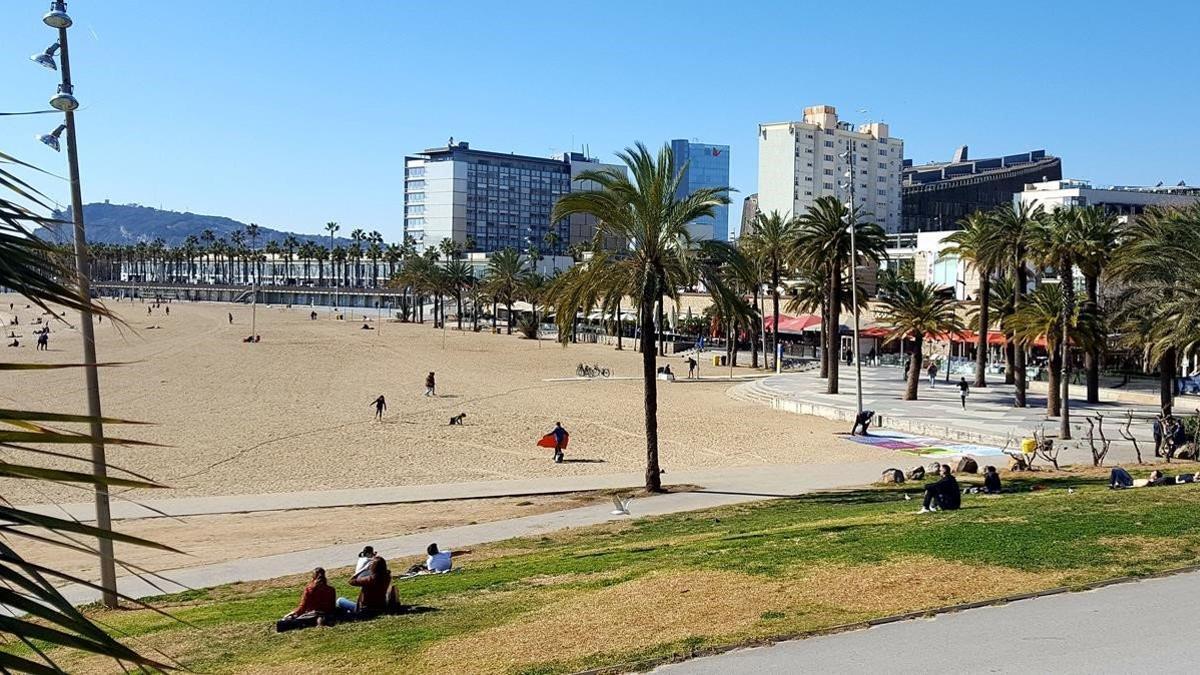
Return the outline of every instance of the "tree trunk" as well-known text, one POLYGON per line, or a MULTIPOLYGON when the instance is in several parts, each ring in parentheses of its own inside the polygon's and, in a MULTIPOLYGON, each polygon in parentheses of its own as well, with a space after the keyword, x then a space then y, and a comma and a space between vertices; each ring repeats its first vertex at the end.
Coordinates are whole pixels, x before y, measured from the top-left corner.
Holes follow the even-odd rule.
POLYGON ((512 335, 513 319, 512 302, 510 300, 506 304, 507 315, 506 322, 506 335, 512 335))
POLYGON ((828 302, 830 309, 830 318, 827 350, 828 354, 829 368, 827 383, 827 394, 838 394, 840 359, 840 318, 842 283, 841 276, 841 261, 835 259, 831 267, 830 290, 828 302))
POLYGON ((623 350, 623 328, 621 304, 620 298, 618 298, 616 305, 616 325, 617 343, 616 350, 623 350))
POLYGON ((776 370, 781 370, 778 363, 780 357, 779 340, 779 330, 778 326, 780 314, 779 301, 780 273, 777 265, 773 268, 771 293, 772 297, 772 310, 774 322, 772 328, 771 353, 775 363, 776 370))
POLYGON ((1177 357, 1175 347, 1171 347, 1165 350, 1159 362, 1160 390, 1160 406, 1165 414, 1170 414, 1173 406, 1175 369, 1177 357))
POLYGON ((644 393, 644 415, 646 439, 646 456, 645 487, 647 491, 656 492, 662 491, 658 451, 656 368, 656 357, 653 331, 645 328, 652 325, 654 320, 654 298, 658 295, 653 274, 647 274, 641 305, 641 321, 643 328, 640 334, 644 393))
MULTIPOLYGON (((751 331, 752 355, 752 360, 751 367, 757 370, 759 359, 759 345, 758 341, 761 328, 762 328, 760 320, 756 329, 751 331)), ((752 297, 753 307, 758 308, 758 288, 756 287, 753 292, 752 297)), ((764 352, 764 360, 767 358, 764 352)))
MULTIPOLYGON (((1100 363, 1103 345, 1095 345, 1085 352, 1086 388, 1086 401, 1090 404, 1099 403, 1099 377, 1100 363)), ((1098 278, 1094 275, 1085 275, 1085 286, 1088 308, 1093 311, 1098 310, 1098 278)))
POLYGON ((1006 337, 1006 341, 1004 346, 1005 352, 1005 384, 1014 384, 1015 381, 1014 366, 1016 347, 1011 338, 1006 337))
POLYGON ((657 306, 657 322, 656 326, 657 340, 657 352, 659 356, 665 356, 665 304, 660 294, 657 306))
POLYGON ((904 400, 917 400, 918 396, 918 385, 922 368, 923 346, 923 335, 917 334, 914 341, 913 351, 910 362, 910 367, 906 375, 907 379, 904 400))
POLYGON ((1074 315, 1075 293, 1072 261, 1065 256, 1059 263, 1063 297, 1063 308, 1061 344, 1061 386, 1060 405, 1061 409, 1060 426, 1060 439, 1066 440, 1071 438, 1069 389, 1070 383, 1070 336, 1074 315))
MULTIPOLYGON (((1014 407, 1022 408, 1026 407, 1026 356, 1024 348, 1018 346, 1014 350, 1013 360, 1014 392, 1014 407)), ((1014 311, 1019 310, 1023 302, 1027 280, 1027 271, 1025 265, 1025 258, 1024 247, 1020 246, 1017 251, 1015 276, 1016 282, 1014 292, 1014 311)))
POLYGON ((990 303, 990 273, 986 270, 980 270, 980 303, 978 333, 976 347, 977 351, 975 376, 973 386, 979 388, 986 387, 986 370, 988 351, 988 335, 990 324, 989 317, 990 303))
POLYGON ((1062 372, 1062 349, 1056 344, 1052 349, 1047 339, 1047 351, 1049 360, 1046 370, 1046 415, 1050 417, 1057 417, 1062 408, 1060 404, 1062 392, 1059 388, 1059 376, 1062 372))
POLYGON ((820 378, 827 378, 829 369, 829 355, 827 347, 829 328, 829 320, 828 293, 822 293, 821 306, 821 319, 819 341, 821 354, 820 369, 820 378))

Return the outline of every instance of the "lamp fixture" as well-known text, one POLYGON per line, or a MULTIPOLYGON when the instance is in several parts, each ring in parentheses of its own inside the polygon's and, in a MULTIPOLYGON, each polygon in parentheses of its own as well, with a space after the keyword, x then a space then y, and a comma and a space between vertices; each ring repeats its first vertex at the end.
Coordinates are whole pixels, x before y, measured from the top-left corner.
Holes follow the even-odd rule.
POLYGON ((64 29, 68 28, 74 23, 66 12, 66 4, 65 0, 53 0, 51 3, 51 8, 49 12, 43 16, 43 21, 47 26, 58 29, 64 29))
POLYGON ((58 93, 50 99, 49 104, 56 109, 65 112, 69 112, 73 111, 79 107, 79 102, 72 94, 72 88, 68 85, 59 84, 58 89, 58 93))
POLYGON ((57 65, 54 56, 60 47, 60 43, 56 42, 43 52, 30 56, 30 60, 51 70, 57 70, 57 65))
POLYGON ((57 152, 60 151, 60 135, 66 128, 66 124, 60 124, 53 132, 39 136, 38 140, 57 152))

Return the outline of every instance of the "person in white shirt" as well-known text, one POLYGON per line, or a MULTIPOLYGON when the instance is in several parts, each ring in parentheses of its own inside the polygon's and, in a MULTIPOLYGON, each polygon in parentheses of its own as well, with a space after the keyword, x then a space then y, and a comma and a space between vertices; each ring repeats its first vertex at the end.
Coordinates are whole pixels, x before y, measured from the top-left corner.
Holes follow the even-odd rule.
POLYGON ((376 554, 372 546, 366 546, 359 554, 356 563, 355 570, 352 577, 358 576, 360 573, 369 568, 370 562, 376 555, 376 554))
POLYGON ((452 566, 452 557, 453 555, 451 551, 440 551, 436 543, 432 543, 427 548, 427 559, 425 565, 426 569, 431 572, 447 572, 451 570, 452 566))

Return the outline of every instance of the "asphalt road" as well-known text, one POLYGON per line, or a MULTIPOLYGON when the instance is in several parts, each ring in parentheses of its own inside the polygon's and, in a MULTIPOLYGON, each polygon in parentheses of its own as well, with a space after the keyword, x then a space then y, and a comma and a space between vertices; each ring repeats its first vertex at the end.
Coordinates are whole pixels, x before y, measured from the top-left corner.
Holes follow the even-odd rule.
POLYGON ((869 629, 781 643, 771 646, 737 651, 660 668, 653 672, 666 674, 797 673, 1191 673, 1200 672, 1200 647, 1194 643, 1197 613, 1200 608, 1200 573, 1191 573, 1106 587, 1092 591, 1064 594, 880 626, 869 629))

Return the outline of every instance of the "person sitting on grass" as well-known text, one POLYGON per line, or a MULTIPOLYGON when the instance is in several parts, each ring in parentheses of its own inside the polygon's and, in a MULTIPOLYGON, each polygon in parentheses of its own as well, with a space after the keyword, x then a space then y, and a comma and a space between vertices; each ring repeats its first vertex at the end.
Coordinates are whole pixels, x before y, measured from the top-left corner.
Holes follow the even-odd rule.
POLYGON ((359 554, 356 561, 355 570, 352 576, 357 576, 365 571, 367 571, 372 561, 376 557, 376 553, 372 546, 367 545, 359 554))
POLYGON ((955 510, 960 507, 961 497, 957 481, 953 476, 949 464, 942 464, 940 468, 940 478, 936 481, 925 486, 925 492, 923 506, 919 513, 929 513, 935 510, 955 510))
POLYGON ((1001 491, 1001 481, 997 469, 990 465, 985 467, 984 472, 984 479, 983 494, 999 494, 1001 491))
POLYGON ((283 617, 284 621, 295 619, 311 612, 315 612, 319 621, 323 618, 332 616, 336 608, 336 594, 332 586, 328 583, 325 570, 318 566, 313 571, 311 579, 304 589, 298 606, 291 612, 283 617))
POLYGON ((453 558, 471 553, 470 550, 455 552, 440 549, 436 543, 431 543, 427 548, 427 557, 425 562, 412 565, 408 570, 408 574, 442 573, 451 571, 453 558))
POLYGON ((337 609, 351 618, 368 617, 388 611, 390 603, 391 575, 384 558, 376 555, 364 571, 350 578, 349 584, 360 589, 357 600, 353 601, 340 596, 336 602, 337 609))

